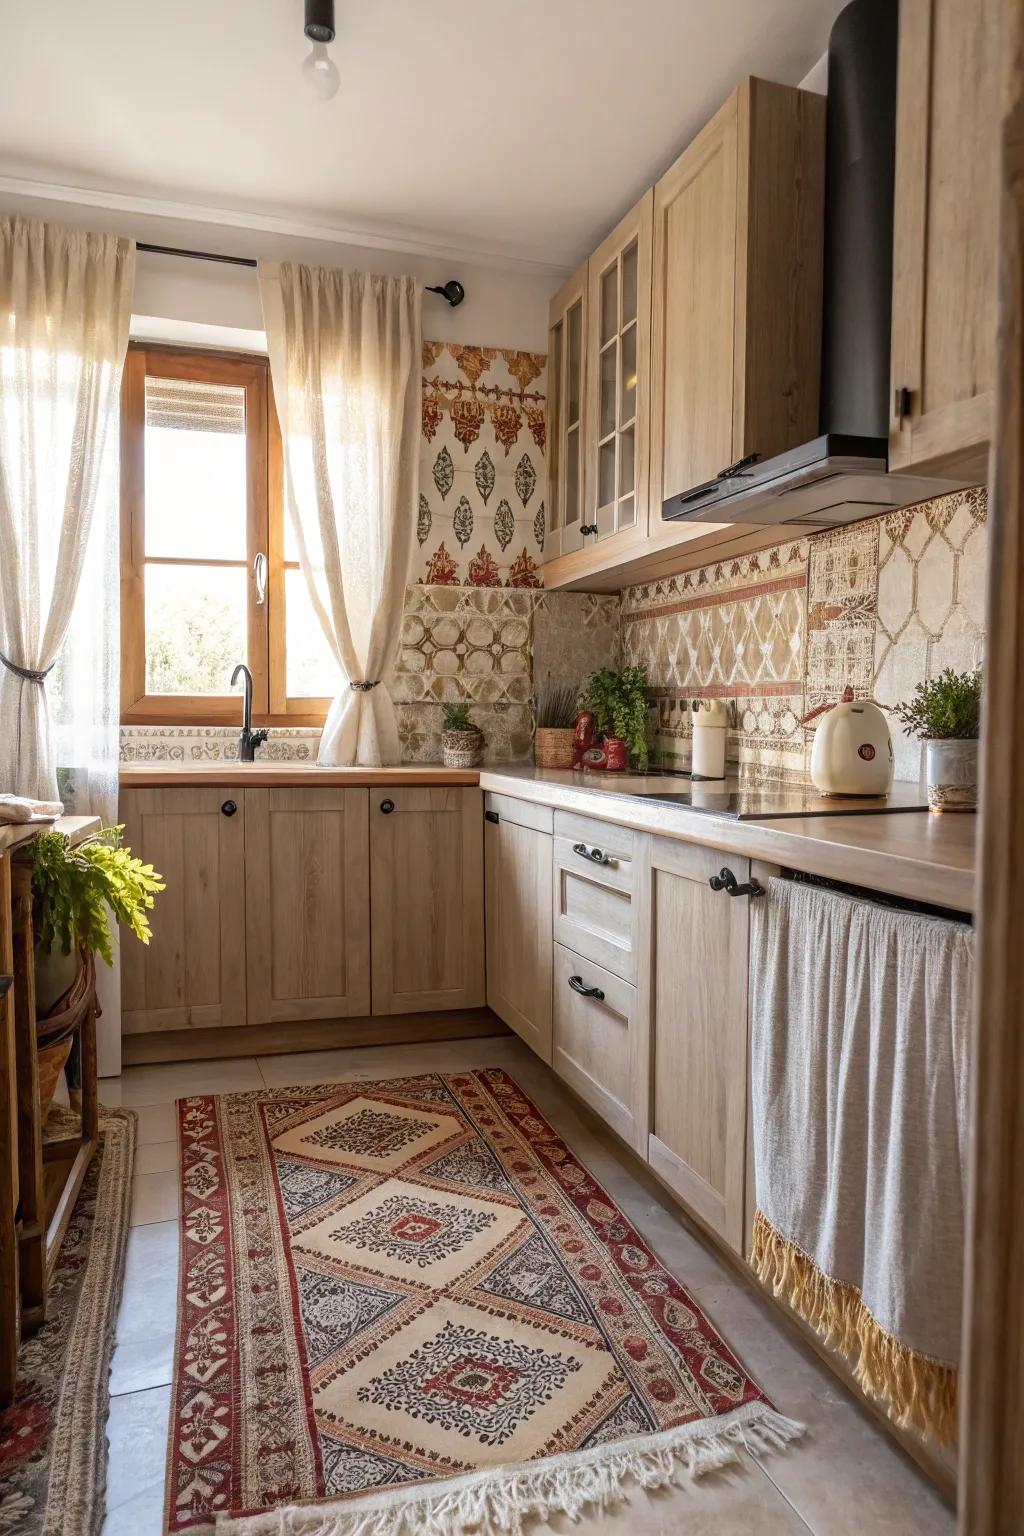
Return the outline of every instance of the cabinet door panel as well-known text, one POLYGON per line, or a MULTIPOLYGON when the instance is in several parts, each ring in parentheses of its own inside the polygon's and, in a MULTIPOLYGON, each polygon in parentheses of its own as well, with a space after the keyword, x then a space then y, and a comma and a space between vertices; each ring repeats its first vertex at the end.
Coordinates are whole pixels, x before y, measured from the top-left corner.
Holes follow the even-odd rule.
POLYGON ((548 539, 550 555, 564 554, 583 547, 587 505, 585 423, 585 403, 587 376, 587 351, 588 269, 585 263, 552 299, 549 308, 548 420, 548 539))
POLYGON ((551 1058, 552 868, 552 835, 503 818, 485 824, 487 1003, 548 1064, 551 1058))
POLYGON ((966 480, 985 478, 995 379, 997 176, 999 0, 904 0, 901 6, 895 198, 892 339, 893 414, 890 425, 890 465, 894 470, 943 470, 966 480), (910 390, 909 415, 897 416, 896 390, 910 390))
POLYGON ((246 1021, 244 821, 244 793, 216 788, 176 789, 125 789, 120 800, 127 845, 161 874, 167 884, 153 911, 153 937, 148 947, 132 942, 122 947, 123 1025, 126 1033, 241 1024, 246 1021), (232 800, 237 809, 226 816, 221 807, 232 800))
POLYGON ((399 789, 370 791, 372 1012, 377 1015, 478 1006, 484 1003, 484 924, 482 795, 476 788, 399 789))
MULTIPOLYGON (((648 888, 651 955, 642 990, 648 988, 652 1023, 652 1109, 648 1157, 652 1167, 694 1212, 737 1251, 743 1251, 747 1075, 747 983, 748 899, 710 890, 707 879, 723 865, 722 852, 652 838, 650 883, 648 888)), ((731 857, 727 860, 741 882, 748 877, 749 861, 731 857)))
POLYGON ((368 793, 366 789, 315 788, 246 790, 247 942, 249 984, 248 1017, 250 1024, 363 1016, 370 1012, 368 793))
POLYGON ((651 507, 658 518, 663 500, 712 479, 733 461, 735 287, 737 279, 737 133, 736 100, 733 96, 655 188, 653 294, 651 456, 651 507))

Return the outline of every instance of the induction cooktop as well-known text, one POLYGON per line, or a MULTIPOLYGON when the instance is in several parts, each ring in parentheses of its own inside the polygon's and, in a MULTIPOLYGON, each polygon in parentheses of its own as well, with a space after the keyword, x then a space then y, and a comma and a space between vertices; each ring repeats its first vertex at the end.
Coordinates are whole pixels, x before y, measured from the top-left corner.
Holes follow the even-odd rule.
POLYGON ((810 787, 775 786, 741 787, 735 779, 707 780, 681 778, 678 791, 633 791, 649 802, 683 807, 740 820, 757 820, 816 815, 872 814, 927 810, 927 797, 916 784, 899 782, 893 785, 886 796, 825 796, 810 787))

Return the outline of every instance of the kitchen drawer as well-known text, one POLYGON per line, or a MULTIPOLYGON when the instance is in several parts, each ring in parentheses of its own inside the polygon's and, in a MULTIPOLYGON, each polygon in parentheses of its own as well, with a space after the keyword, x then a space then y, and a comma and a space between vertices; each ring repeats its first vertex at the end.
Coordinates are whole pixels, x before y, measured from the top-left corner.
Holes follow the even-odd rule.
POLYGON ((554 947, 553 980, 553 1038, 552 1067, 629 1145, 644 1154, 647 1141, 647 1039, 637 1013, 636 989, 613 973, 556 943, 554 947), (570 984, 570 979, 580 988, 597 989, 590 995, 583 995, 570 984))
POLYGON ((554 812, 551 807, 489 791, 484 794, 485 816, 490 813, 489 820, 496 814, 502 820, 540 832, 550 834, 553 829, 554 812))
POLYGON ((637 905, 634 900, 632 859, 618 855, 605 845, 559 835, 554 838, 553 937, 579 955, 600 964, 627 981, 635 981, 635 966, 637 905))
POLYGON ((554 814, 554 832, 556 836, 572 843, 581 843, 591 849, 595 848, 607 855, 610 861, 606 868, 630 875, 638 833, 615 824, 557 809, 554 814))

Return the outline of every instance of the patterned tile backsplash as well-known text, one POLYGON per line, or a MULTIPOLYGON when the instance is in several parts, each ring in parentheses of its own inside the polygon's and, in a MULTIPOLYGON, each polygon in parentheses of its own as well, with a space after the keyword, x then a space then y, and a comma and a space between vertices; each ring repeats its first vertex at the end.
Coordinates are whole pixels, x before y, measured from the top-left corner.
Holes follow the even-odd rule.
POLYGON ((539 568, 544 556, 545 532, 546 358, 543 354, 427 341, 424 345, 419 513, 413 579, 428 585, 533 588, 543 585, 539 568))
MULTIPOLYGON (((727 701, 731 720, 727 754, 750 780, 806 780, 813 728, 800 725, 801 716, 821 703, 837 699, 848 683, 859 695, 889 706, 909 697, 915 685, 949 666, 965 671, 983 663, 985 621, 986 492, 974 489, 624 591, 621 624, 624 661, 648 665, 652 706, 657 708, 656 759, 664 766, 686 766, 690 755, 691 701, 709 696, 727 701)), ((892 720, 897 779, 918 780, 922 765, 921 744, 907 737, 892 720)))

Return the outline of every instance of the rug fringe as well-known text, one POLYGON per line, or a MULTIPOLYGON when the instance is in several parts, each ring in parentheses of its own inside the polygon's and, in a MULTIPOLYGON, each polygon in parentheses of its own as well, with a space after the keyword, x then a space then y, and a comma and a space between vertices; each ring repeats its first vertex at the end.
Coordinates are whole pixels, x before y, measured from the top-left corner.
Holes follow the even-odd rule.
POLYGON ((943 1445, 954 1445, 957 1438, 958 1370, 910 1349, 884 1330, 867 1309, 856 1286, 833 1279, 820 1270, 809 1255, 777 1232, 760 1209, 755 1214, 751 1265, 758 1277, 814 1328, 827 1344, 836 1348, 852 1362, 855 1380, 873 1397, 882 1403, 898 1426, 914 1428, 943 1445))
POLYGON ((471 1529, 473 1536, 523 1536, 524 1520, 564 1514, 576 1522, 585 1511, 592 1516, 605 1514, 629 1499, 629 1483, 649 1491, 692 1480, 736 1462, 742 1449, 763 1455, 781 1450, 804 1433, 804 1427, 761 1402, 753 1403, 715 1419, 695 1422, 645 1437, 513 1467, 472 1474, 422 1490, 414 1487, 352 1500, 296 1506, 252 1516, 216 1519, 216 1536, 460 1536, 471 1529))

